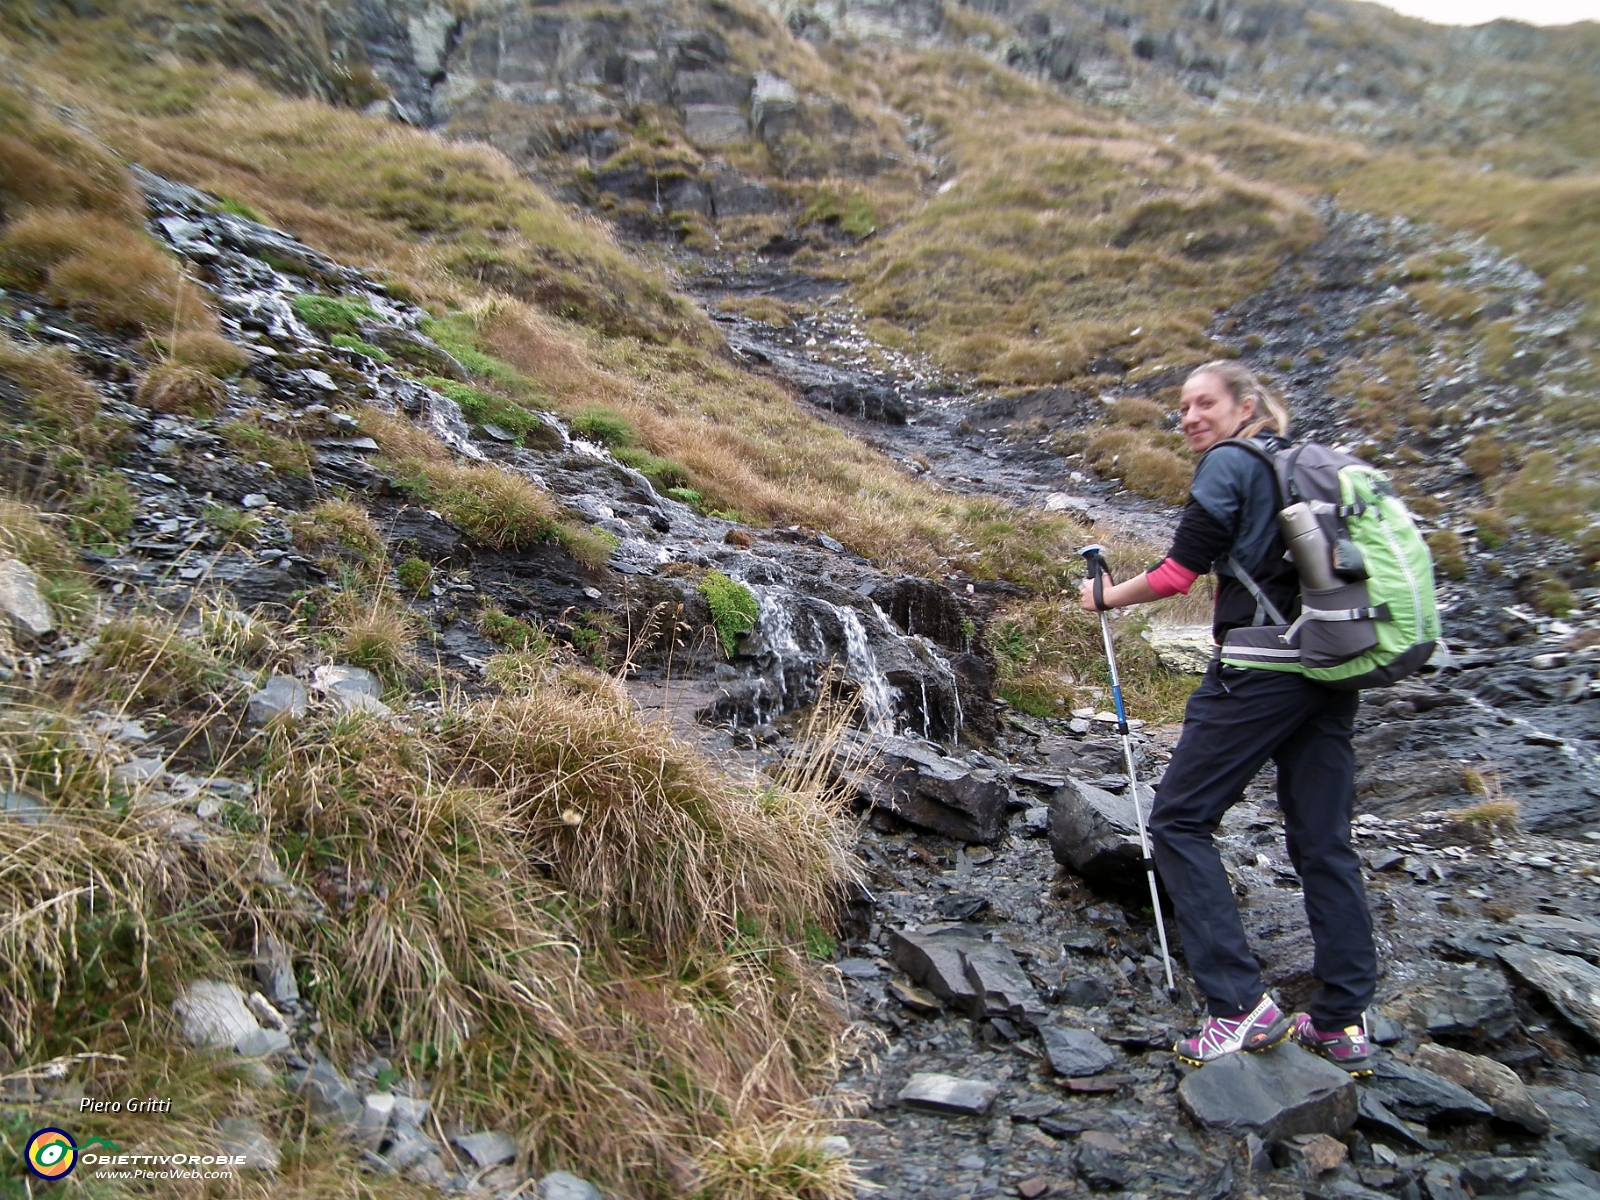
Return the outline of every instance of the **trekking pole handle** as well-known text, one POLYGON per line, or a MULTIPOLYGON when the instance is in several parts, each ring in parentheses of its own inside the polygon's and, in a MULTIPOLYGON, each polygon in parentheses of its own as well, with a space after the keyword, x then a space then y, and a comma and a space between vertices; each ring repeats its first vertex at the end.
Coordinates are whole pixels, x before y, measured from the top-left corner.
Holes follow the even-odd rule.
POLYGON ((1098 544, 1092 544, 1083 548, 1080 553, 1085 559, 1090 578, 1093 584, 1093 591, 1096 608, 1102 612, 1109 611, 1104 599, 1104 580, 1109 579, 1114 585, 1115 581, 1104 558, 1102 547, 1098 544))

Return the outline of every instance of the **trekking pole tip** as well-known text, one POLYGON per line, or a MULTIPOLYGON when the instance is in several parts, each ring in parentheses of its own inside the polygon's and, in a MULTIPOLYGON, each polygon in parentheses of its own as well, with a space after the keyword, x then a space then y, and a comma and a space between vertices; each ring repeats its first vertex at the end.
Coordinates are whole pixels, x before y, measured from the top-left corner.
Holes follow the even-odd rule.
POLYGON ((1103 555, 1103 548, 1099 543, 1094 543, 1083 547, 1079 552, 1082 557, 1089 558, 1103 555))

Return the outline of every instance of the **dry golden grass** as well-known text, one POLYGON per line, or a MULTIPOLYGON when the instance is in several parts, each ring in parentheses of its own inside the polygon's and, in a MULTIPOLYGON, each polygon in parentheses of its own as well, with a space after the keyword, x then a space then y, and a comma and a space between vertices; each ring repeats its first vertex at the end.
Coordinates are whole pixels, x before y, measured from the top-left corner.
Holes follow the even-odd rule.
POLYGON ((209 372, 175 362, 166 362, 151 368, 141 381, 136 396, 137 402, 142 406, 161 413, 179 413, 195 416, 210 416, 226 402, 227 394, 218 379, 209 372))
POLYGON ((1182 448, 1184 444, 1180 436, 1146 428, 1124 428, 1109 429, 1090 438, 1084 450, 1086 459, 1098 472, 1118 479, 1131 491, 1175 505, 1185 503, 1193 475, 1194 463, 1182 448))
POLYGON ((416 499, 437 509, 481 545, 497 550, 525 549, 555 537, 559 508, 551 496, 525 477, 495 466, 407 459, 394 465, 401 483, 416 499))
POLYGON ((33 411, 58 436, 69 438, 73 430, 87 425, 99 415, 99 396, 90 383, 77 371, 68 352, 58 348, 28 348, 0 334, 0 375, 12 380, 21 388, 33 411))
POLYGON ((168 338, 153 339, 153 348, 163 355, 178 363, 204 371, 219 378, 237 374, 250 364, 254 357, 248 349, 214 331, 197 329, 182 331, 168 338))
POLYGON ((1048 88, 1031 84, 974 54, 953 51, 884 56, 883 69, 901 90, 893 101, 938 134, 954 177, 949 188, 916 206, 899 225, 873 241, 854 273, 868 314, 904 326, 941 365, 996 383, 1034 385, 1080 378, 1102 357, 1144 371, 1195 359, 1211 349, 1204 330, 1217 310, 1260 286, 1285 254, 1308 243, 1318 224, 1292 195, 1220 169, 1210 160, 1154 140, 1146 131, 1077 109, 1048 88))
POLYGON ((24 211, 0 228, 0 279, 14 286, 40 288, 50 301, 65 307, 107 329, 118 332, 163 331, 213 328, 216 321, 203 291, 183 274, 176 260, 139 229, 108 216, 65 209, 33 209, 24 211))

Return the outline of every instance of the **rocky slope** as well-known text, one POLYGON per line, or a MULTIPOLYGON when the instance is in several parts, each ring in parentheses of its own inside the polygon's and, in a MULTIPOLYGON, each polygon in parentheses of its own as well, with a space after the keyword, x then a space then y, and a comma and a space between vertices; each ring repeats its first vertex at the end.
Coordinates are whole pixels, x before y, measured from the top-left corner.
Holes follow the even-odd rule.
MULTIPOLYGON (((1473 237, 1331 205, 1308 211, 1318 229, 1216 315, 1205 336, 1281 380, 1302 429, 1360 447, 1399 478, 1440 553, 1448 651, 1417 679, 1363 697, 1359 835, 1387 967, 1372 1025, 1391 1050, 1371 1082, 1330 1081, 1287 1050, 1240 1071, 1185 1072, 1163 1048, 1197 1017, 1192 995, 1165 995, 1139 873, 1129 874, 1128 781, 1087 653, 1040 717, 995 700, 1017 614, 1064 565, 958 571, 947 543, 933 579, 889 570, 848 548, 849 529, 741 521, 568 396, 509 404, 476 345, 442 345, 451 314, 179 181, 141 173, 140 218, 216 308, 218 336, 244 353, 194 411, 151 411, 158 352, 24 286, 0 294, 0 331, 29 358, 51 347, 83 375, 122 430, 115 468, 132 515, 126 532, 83 548, 92 602, 4 577, 15 694, 46 694, 107 654, 104 629, 139 612, 177 613, 185 638, 318 637, 235 679, 225 707, 234 721, 350 709, 440 732, 455 692, 494 701, 540 662, 598 661, 624 677, 632 704, 691 737, 729 779, 786 777, 838 699, 857 715, 808 769, 843 785, 863 824, 841 942, 808 938, 834 972, 848 1058, 821 1113, 856 1112, 824 1146, 815 1120, 762 1143, 802 1163, 774 1192, 749 1191, 758 1170, 624 1160, 623 1138, 580 1151, 618 1194, 847 1195, 846 1160, 885 1197, 1067 1194, 1588 1197, 1600 1189, 1600 985, 1595 562, 1584 551, 1588 476, 1529 468, 1583 462, 1593 401, 1583 314, 1519 261, 1473 237), (334 641, 341 597, 372 594, 401 614, 399 642, 430 665, 383 681, 350 667, 355 640, 334 641), (498 521, 515 503, 531 509, 525 537, 498 521), (1274 1101, 1242 1116, 1252 1085, 1274 1101)), ((1397 53, 1391 94, 1352 96, 1321 8, 1088 14, 1065 6, 1001 12, 898 3, 764 9, 720 6, 279 5, 140 7, 139 36, 343 104, 487 138, 666 260, 727 341, 719 364, 877 450, 937 502, 1006 528, 1053 514, 1069 533, 1159 547, 1175 511, 1124 490, 1091 445, 1118 401, 1167 400, 1182 369, 1131 354, 1095 358, 1091 377, 994 389, 936 366, 863 310, 833 264, 870 253, 877 238, 842 182, 909 204, 941 187, 940 140, 894 118, 874 80, 849 82, 850 55, 883 45, 968 50, 1139 112, 1294 111, 1298 96, 1330 96, 1352 132, 1429 138, 1468 118, 1397 53), (1379 129, 1404 110, 1416 128, 1379 129)), ((218 1132, 274 1161, 293 1120, 353 1121, 375 1186, 515 1195, 578 1152, 584 1126, 551 1133, 524 1096, 468 1122, 437 1061, 377 1029, 327 1052, 339 1015, 295 994, 295 971, 252 946, 262 988, 222 1036, 197 1028, 190 1041, 264 1052, 270 1067, 249 1072, 254 1117, 218 1132)), ((262 780, 197 778, 212 743, 155 707, 90 713, 139 796, 159 795, 163 835, 203 849, 245 821, 262 780)), ((1271 984, 1292 1005, 1312 986, 1299 892, 1264 779, 1230 815, 1221 842, 1271 984)), ((372 902, 386 868, 324 865, 303 883, 267 871, 261 885, 342 914, 372 902)), ((1504 28, 1462 45, 1522 103, 1537 102, 1540 71, 1517 67, 1504 28)), ((583 856, 559 850, 587 818, 575 808, 544 815, 535 874, 564 879, 583 856)), ((69 1062, 37 1088, 26 1068, 11 1092, 30 1106, 64 1105, 86 1077, 69 1062)), ((1175 729, 1136 731, 1141 787, 1158 780, 1175 729)), ((49 807, 22 790, 6 792, 6 824, 31 827, 49 807)), ((37 400, 38 384, 0 374, 8 421, 37 400)), ((695 329, 659 295, 649 321, 695 329)), ((573 305, 571 276, 538 303, 573 305)))

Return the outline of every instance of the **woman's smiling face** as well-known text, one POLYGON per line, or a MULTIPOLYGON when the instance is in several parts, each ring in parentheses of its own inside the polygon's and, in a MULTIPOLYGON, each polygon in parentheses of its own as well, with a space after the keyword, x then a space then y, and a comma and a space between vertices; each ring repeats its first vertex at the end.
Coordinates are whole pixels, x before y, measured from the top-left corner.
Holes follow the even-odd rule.
POLYGON ((1236 400, 1221 376, 1208 372, 1191 377, 1183 387, 1180 402, 1180 428, 1190 447, 1196 454, 1203 453, 1218 442, 1234 436, 1255 414, 1255 401, 1251 397, 1242 405, 1236 400))

